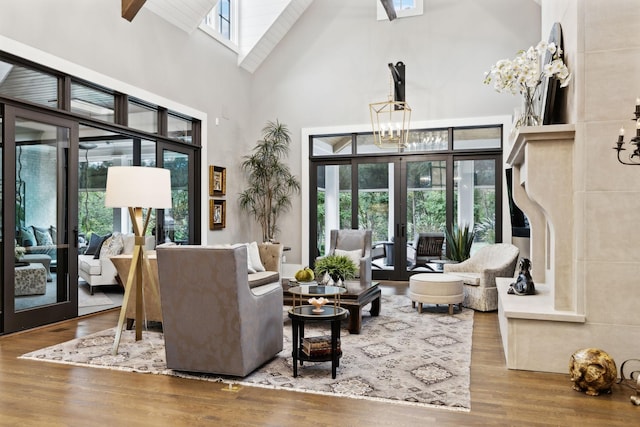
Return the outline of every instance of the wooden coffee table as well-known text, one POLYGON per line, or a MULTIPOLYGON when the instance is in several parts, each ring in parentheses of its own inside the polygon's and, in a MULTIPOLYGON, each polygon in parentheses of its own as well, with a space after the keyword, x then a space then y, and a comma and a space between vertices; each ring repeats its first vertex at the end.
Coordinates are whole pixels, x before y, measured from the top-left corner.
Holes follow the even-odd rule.
MULTIPOLYGON (((378 282, 373 282, 365 286, 361 285, 359 281, 345 281, 347 292, 341 294, 339 302, 341 306, 349 311, 349 322, 348 329, 351 334, 359 334, 362 326, 362 308, 367 304, 371 303, 370 315, 374 316, 378 316, 380 312, 381 300, 381 292, 378 282)), ((293 305, 293 298, 286 288, 284 291, 284 304, 289 305, 293 305)), ((290 282, 291 287, 299 284, 295 282, 290 282)))

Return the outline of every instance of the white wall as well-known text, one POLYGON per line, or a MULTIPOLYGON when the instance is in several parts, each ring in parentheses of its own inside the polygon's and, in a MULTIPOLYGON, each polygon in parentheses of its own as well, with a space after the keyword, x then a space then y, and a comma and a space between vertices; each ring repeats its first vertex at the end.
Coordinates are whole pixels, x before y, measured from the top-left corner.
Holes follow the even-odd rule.
MULTIPOLYGON (((514 57, 517 51, 535 44, 540 40, 540 6, 532 0, 425 0, 424 16, 399 19, 391 22, 376 20, 376 2, 369 0, 319 0, 313 2, 288 34, 254 74, 251 93, 251 133, 257 135, 265 122, 277 118, 289 126, 294 141, 290 158, 294 174, 299 176, 305 172, 302 145, 308 142, 301 137, 304 128, 369 127, 368 103, 388 99, 390 74, 386 64, 401 61, 406 64, 406 98, 412 109, 412 122, 511 114, 520 103, 519 97, 497 93, 489 86, 483 84, 484 73, 499 59, 514 57)), ((299 231, 307 220, 304 205, 308 203, 305 196, 296 199, 292 210, 282 222, 286 238, 281 239, 294 250, 286 256, 293 262, 300 262, 301 235, 299 231)))
MULTIPOLYGON (((240 161, 238 153, 246 152, 249 142, 244 139, 243 128, 249 120, 249 103, 250 75, 237 67, 237 55, 198 30, 189 35, 143 7, 131 23, 120 17, 120 0, 24 0, 18 1, 0 0, 0 49, 52 66, 57 69, 83 77, 95 82, 198 117, 206 119, 204 132, 208 146, 203 167, 212 164, 227 167, 227 192, 228 226, 225 230, 213 232, 207 230, 207 216, 203 215, 205 238, 210 242, 243 241, 247 239, 247 230, 241 226, 240 216, 235 197, 242 189, 242 178, 238 166, 240 161), (220 124, 215 126, 216 116, 220 124)), ((208 207, 206 192, 203 196, 203 213, 208 207)))
MULTIPOLYGON (((533 0, 425 0, 424 16, 385 21, 376 20, 376 2, 369 0, 317 0, 311 5, 253 76, 237 67, 237 55, 198 30, 189 35, 143 8, 131 23, 120 17, 120 2, 112 0, 0 0, 0 35, 70 62, 94 81, 118 85, 190 107, 209 118, 205 130, 207 149, 205 166, 212 164, 227 167, 227 226, 225 230, 205 233, 209 243, 260 239, 260 228, 237 207, 237 196, 245 183, 238 165, 255 143, 265 122, 277 118, 289 126, 294 139, 290 160, 293 172, 301 177, 302 169, 301 133, 304 128, 352 126, 365 126, 369 122, 368 103, 386 99, 389 89, 388 62, 403 61, 407 67, 407 100, 413 109, 413 122, 511 114, 520 101, 518 97, 496 93, 482 82, 486 70, 499 59, 513 57, 518 50, 536 43, 540 38, 540 6, 533 0)), ((302 206, 308 202, 297 196, 292 211, 283 218, 283 242, 294 249, 287 255, 290 262, 300 262, 301 256, 302 206)), ((203 212, 209 198, 203 193, 203 212)))

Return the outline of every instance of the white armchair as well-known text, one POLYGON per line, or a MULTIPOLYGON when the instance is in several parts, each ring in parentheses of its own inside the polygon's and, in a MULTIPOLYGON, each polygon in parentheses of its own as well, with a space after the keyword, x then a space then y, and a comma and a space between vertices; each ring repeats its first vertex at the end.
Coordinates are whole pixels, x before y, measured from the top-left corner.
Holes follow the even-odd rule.
POLYGON ((495 277, 513 277, 519 254, 518 248, 512 244, 501 243, 483 247, 468 259, 458 264, 444 264, 444 272, 456 275, 462 278, 464 286, 464 298, 463 305, 478 311, 492 311, 498 309, 498 294, 495 281, 495 277))

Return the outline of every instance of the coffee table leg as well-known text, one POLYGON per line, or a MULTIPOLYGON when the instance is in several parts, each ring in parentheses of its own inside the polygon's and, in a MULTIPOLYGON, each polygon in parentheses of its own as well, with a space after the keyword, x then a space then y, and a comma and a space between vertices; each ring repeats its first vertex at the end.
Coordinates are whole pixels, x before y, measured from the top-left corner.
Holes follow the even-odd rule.
POLYGON ((363 307, 357 306, 348 306, 349 316, 349 325, 348 329, 351 334, 359 334, 361 330, 362 320, 362 313, 361 308, 363 307))
POLYGON ((300 340, 298 336, 298 321, 292 319, 292 347, 293 369, 293 374, 294 378, 297 377, 298 358, 299 350, 300 340))
POLYGON ((331 353, 332 357, 332 378, 335 379, 337 372, 337 368, 339 365, 339 360, 337 346, 338 341, 340 337, 340 320, 332 320, 331 323, 331 343, 332 349, 331 353))
POLYGON ((370 314, 375 317, 379 315, 380 311, 381 301, 381 291, 378 291, 377 296, 372 300, 371 305, 370 314))

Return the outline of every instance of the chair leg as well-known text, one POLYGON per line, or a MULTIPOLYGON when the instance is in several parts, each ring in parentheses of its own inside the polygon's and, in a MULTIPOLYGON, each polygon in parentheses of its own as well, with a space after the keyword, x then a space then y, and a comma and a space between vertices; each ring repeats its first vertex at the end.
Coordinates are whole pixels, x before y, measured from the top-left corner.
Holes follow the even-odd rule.
POLYGON ((454 304, 450 304, 449 303, 448 308, 449 315, 453 315, 453 312, 454 304))
POLYGON ((421 313, 422 313, 423 304, 421 303, 422 302, 418 303, 418 312, 421 313))

